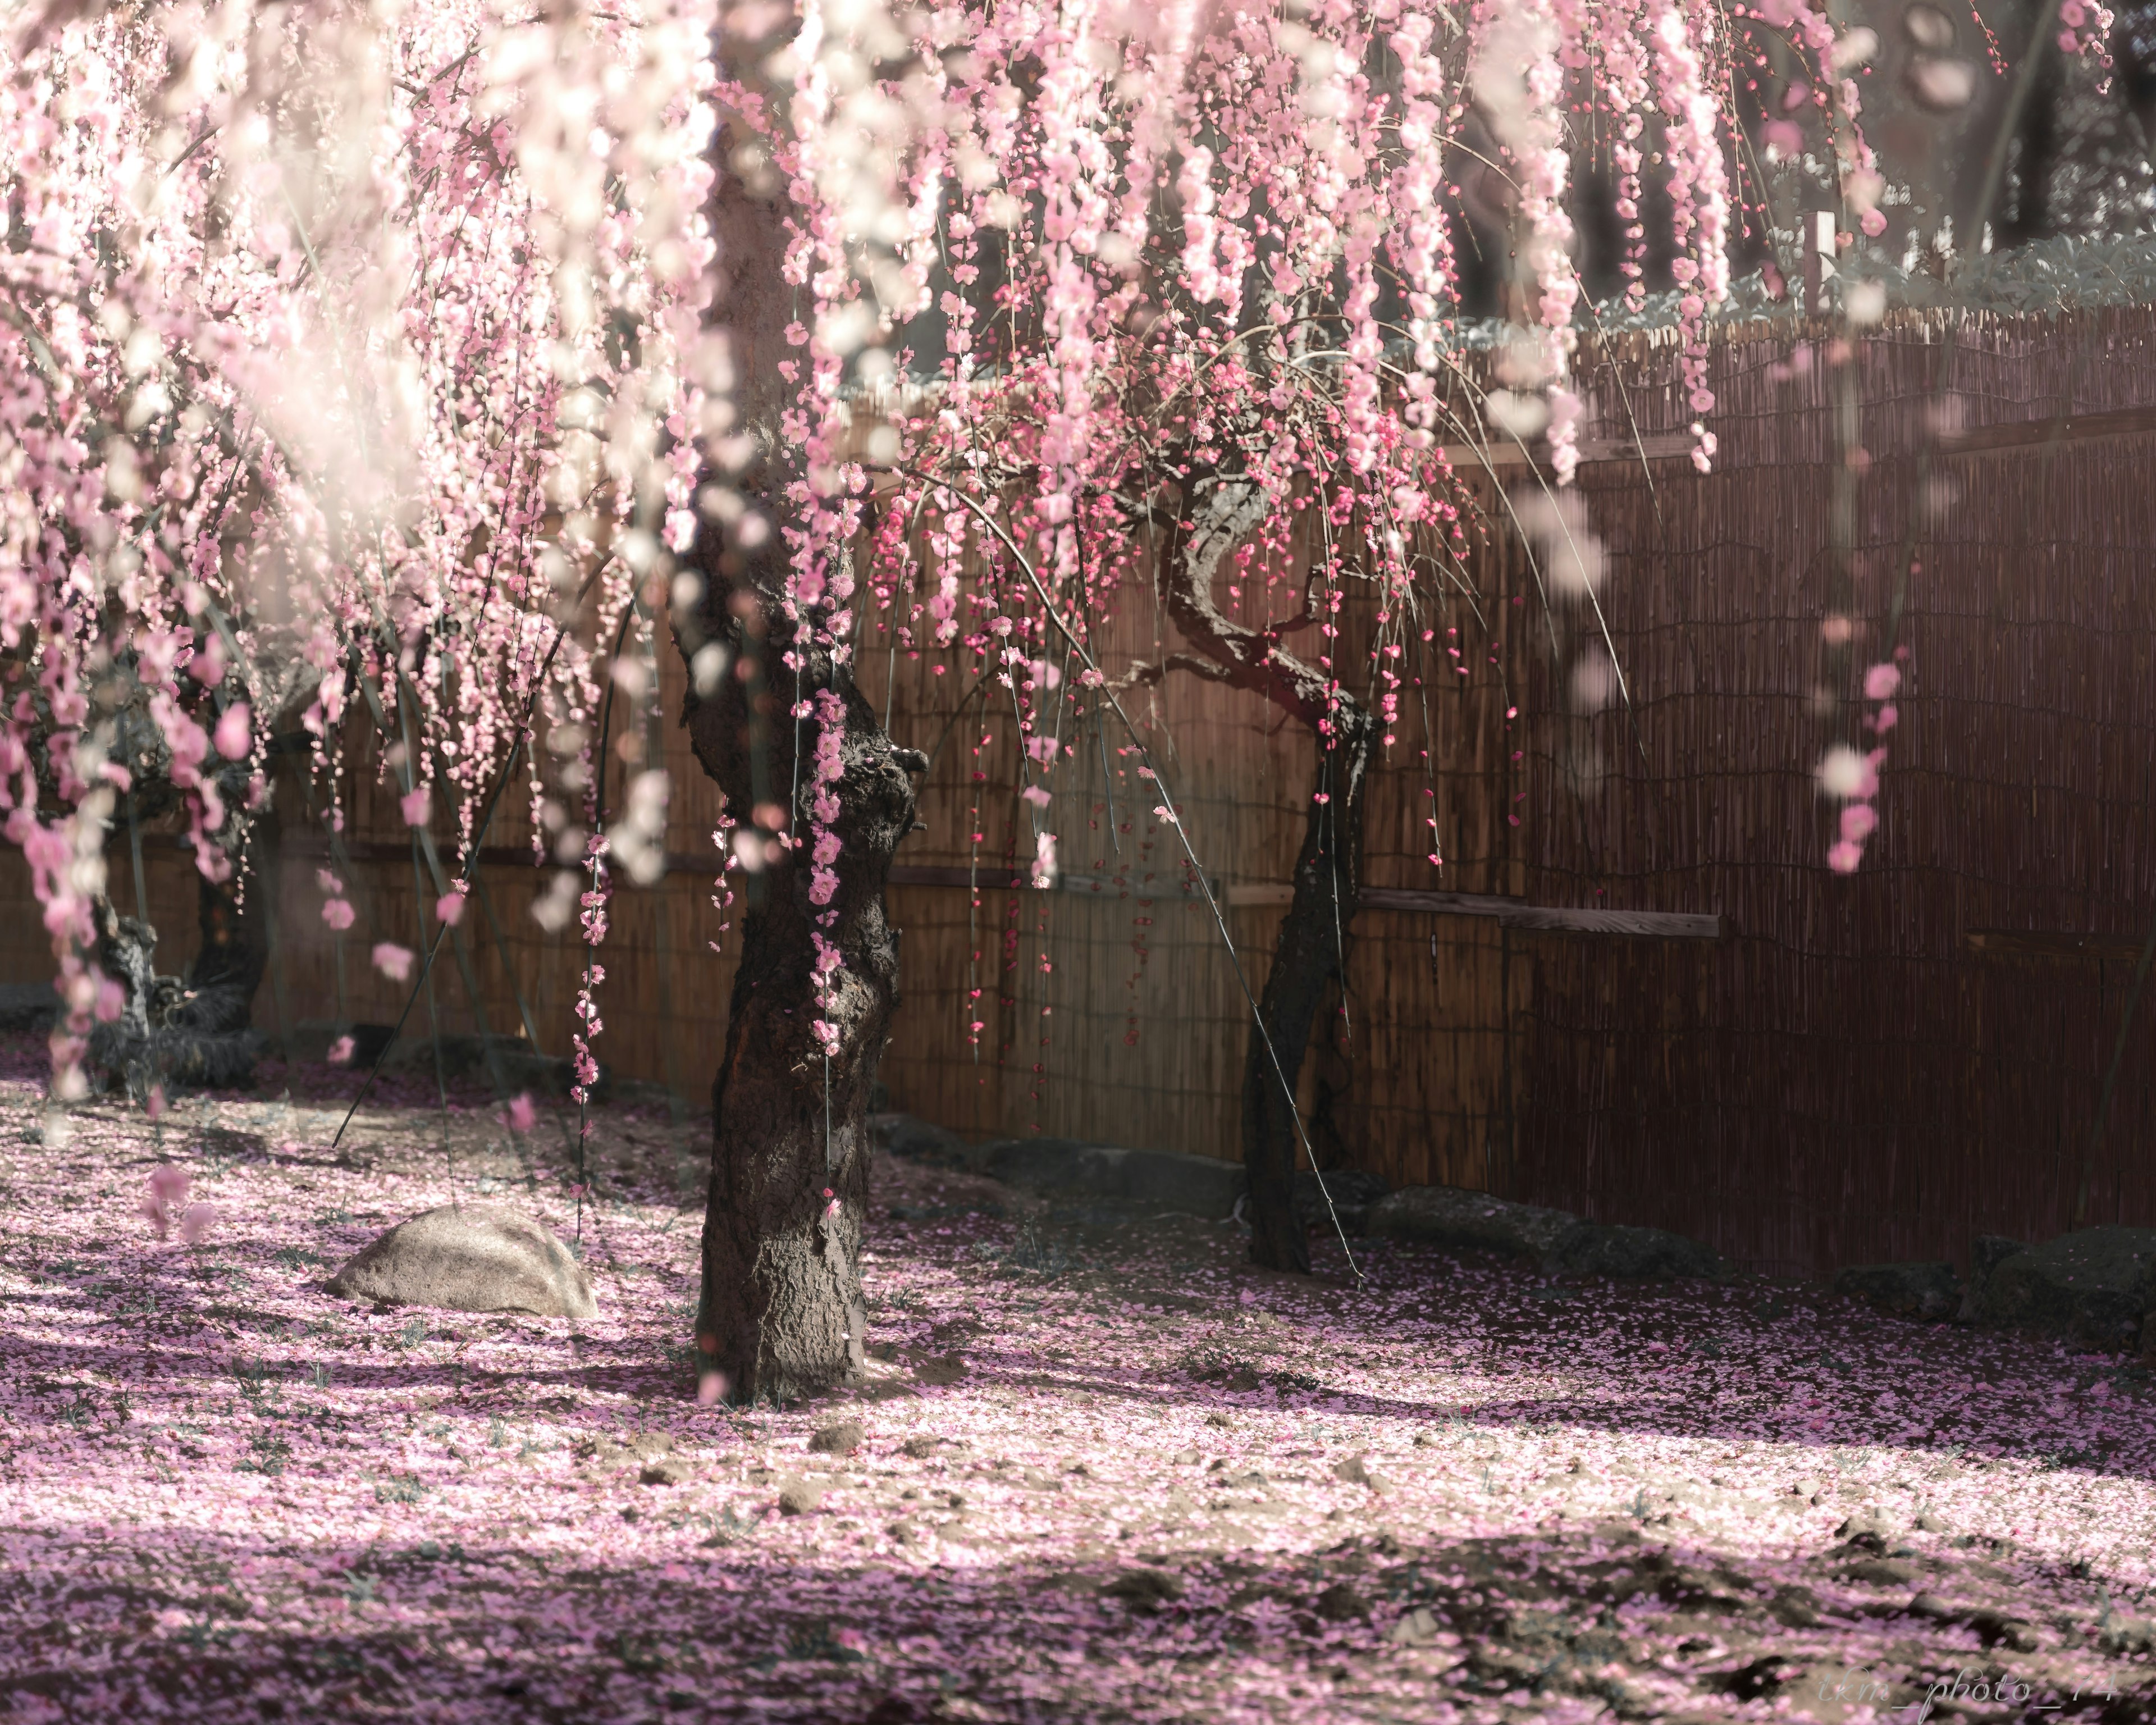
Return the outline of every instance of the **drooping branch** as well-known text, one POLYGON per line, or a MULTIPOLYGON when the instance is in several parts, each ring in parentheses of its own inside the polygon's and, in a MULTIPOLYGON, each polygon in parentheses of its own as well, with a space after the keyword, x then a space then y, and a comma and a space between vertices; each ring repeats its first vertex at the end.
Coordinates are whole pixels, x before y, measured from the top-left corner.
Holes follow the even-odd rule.
MULTIPOLYGON (((1177 522, 1165 539, 1156 573, 1157 589, 1172 621, 1213 669, 1208 674, 1240 690, 1260 695, 1321 736, 1335 711, 1354 706, 1353 698, 1316 668, 1281 648, 1277 632, 1255 630, 1225 615, 1214 601, 1214 582, 1224 562, 1263 524, 1275 503, 1262 484, 1245 477, 1223 476, 1199 481, 1188 519, 1177 522)), ((1167 669, 1195 669, 1195 655, 1178 654, 1163 662, 1167 669)))
POLYGON ((1264 523, 1273 501, 1262 485, 1242 477, 1201 480, 1187 520, 1178 521, 1161 550, 1155 578, 1165 609, 1195 651, 1172 654, 1131 674, 1156 683, 1168 670, 1183 670, 1263 697, 1308 728, 1321 755, 1287 911, 1281 921, 1246 1057, 1242 1127, 1253 1224, 1252 1259, 1265 1267, 1307 1273, 1311 1258, 1294 1185, 1300 1151, 1309 1148, 1294 1096, 1317 1019, 1331 987, 1344 990, 1348 935, 1359 903, 1363 793, 1377 728, 1363 705, 1337 682, 1281 647, 1276 634, 1253 629, 1224 615, 1213 598, 1213 583, 1224 562, 1264 523))

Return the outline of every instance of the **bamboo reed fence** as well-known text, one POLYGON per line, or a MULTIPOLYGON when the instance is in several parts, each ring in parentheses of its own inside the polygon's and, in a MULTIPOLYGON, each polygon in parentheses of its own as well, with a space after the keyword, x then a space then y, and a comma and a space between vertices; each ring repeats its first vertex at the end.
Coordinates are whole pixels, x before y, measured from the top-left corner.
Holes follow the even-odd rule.
MULTIPOLYGON (((1353 931, 1348 987, 1301 1086, 1322 1160, 1686 1231, 1748 1266, 1796 1275, 1887 1258, 1960 1256, 1979 1231, 2037 1238, 2083 1220, 2156 1224, 2156 994, 2132 1020, 2107 1128, 2091 1161, 2092 1123, 2156 900, 2156 319, 2138 308, 2048 319, 1906 319, 1858 346, 1858 533, 1843 576, 1830 552, 1830 331, 1746 328, 1714 349, 1716 470, 1694 474, 1667 341, 1627 336, 1583 352, 1589 417, 1578 489, 1608 555, 1599 610, 1543 603, 1504 507, 1533 470, 1501 458, 1469 480, 1479 522, 1471 584, 1432 603, 1409 701, 1368 794, 1367 903, 1353 931), (1846 878, 1825 867, 1833 819, 1811 769, 1863 710, 1821 634, 1830 613, 1847 614, 1864 664, 1903 588, 1906 675, 1865 865, 1846 878), (1577 665, 1604 625, 1630 698, 1589 715, 1574 711, 1577 665), (1426 861, 1433 814, 1446 861, 1426 861)), ((894 1104, 972 1134, 1042 1132, 1235 1157, 1244 1053, 1316 768, 1310 740, 1254 697, 1177 677, 1131 701, 1221 909, 1218 927, 1127 737, 1084 723, 1050 812, 1065 875, 1050 892, 1021 885, 1035 817, 1016 797, 1011 696, 870 637, 860 677, 900 739, 933 752, 922 817, 893 877, 905 997, 883 1070, 894 1104)), ((619 1073, 704 1097, 721 1042, 732 964, 711 899, 712 793, 672 724, 649 740, 672 774, 671 871, 659 888, 619 891, 605 949, 601 1052, 619 1073)), ((275 967, 257 1022, 316 1040, 331 1022, 394 1020, 404 1001, 367 963, 376 940, 417 945, 424 886, 379 762, 361 751, 348 786, 361 923, 340 939, 319 922, 321 845, 287 814, 275 967)), ((583 949, 534 924, 527 815, 507 807, 488 839, 485 901, 460 927, 490 1026, 564 1052, 583 949)), ((191 861, 156 834, 144 853, 151 921, 191 942, 191 861)), ((1137 593, 1106 633, 1104 662, 1174 645, 1149 596, 1137 593)), ((18 981, 49 973, 40 929, 27 916, 0 932, 0 968, 18 981)), ((475 1023, 457 966, 444 963, 431 988, 444 1029, 475 1023)), ((114 897, 134 902, 125 833, 114 846, 114 897)), ((660 655, 664 709, 678 711, 682 671, 660 655)), ((1234 601, 1256 619, 1269 601, 1256 582, 1234 601)), ((1342 662, 1369 619, 1350 605, 1342 662)), ((27 902, 19 858, 0 866, 27 902)))

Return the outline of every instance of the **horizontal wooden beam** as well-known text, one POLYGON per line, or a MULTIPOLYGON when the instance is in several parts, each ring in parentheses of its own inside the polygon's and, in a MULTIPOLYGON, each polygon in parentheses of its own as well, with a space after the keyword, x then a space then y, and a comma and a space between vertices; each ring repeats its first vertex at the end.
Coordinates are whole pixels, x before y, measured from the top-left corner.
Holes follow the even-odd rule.
MULTIPOLYGON (((1637 439, 1583 439, 1575 445, 1581 465, 1689 457, 1696 441, 1689 434, 1647 434, 1637 439)), ((1516 469, 1550 465, 1546 446, 1523 446, 1518 440, 1493 438, 1487 447, 1466 443, 1446 444, 1442 450, 1448 465, 1457 472, 1472 472, 1488 468, 1516 469)))
MULTIPOLYGON (((1425 890, 1365 887, 1358 896, 1362 908, 1485 918, 1526 931, 1653 938, 1717 939, 1723 933, 1722 919, 1716 914, 1680 913, 1536 906, 1510 897, 1425 890)), ((1225 896, 1230 905, 1285 905, 1291 900, 1292 888, 1287 885, 1265 884, 1231 886, 1225 896)))
MULTIPOLYGON (((1003 866, 924 865, 895 864, 887 876, 891 885, 972 888, 983 891, 1036 890, 1029 873, 1014 871, 1003 866)), ((1118 882, 1112 878, 1065 872, 1055 876, 1053 891, 1093 896, 1115 895, 1153 901, 1185 898, 1202 903, 1203 895, 1179 875, 1170 878, 1118 882)))
POLYGON ((1947 454, 1963 454, 1995 452, 2040 452, 2053 445, 2156 434, 2156 408, 2138 408, 2068 415, 2041 419, 2014 421, 1956 431, 1941 436, 1938 447, 1947 454))
MULTIPOLYGON (((2058 446, 2156 434, 2156 407, 2141 407, 2007 422, 1948 432, 1938 439, 1938 452, 1952 456, 1987 454, 2041 454, 2058 446)), ((1696 440, 1688 434, 1649 434, 1636 439, 1582 439, 1576 446, 1582 466, 1689 457, 1696 440)), ((1471 473, 1492 469, 1509 471, 1548 465, 1548 449, 1537 441, 1524 445, 1517 440, 1493 436, 1486 447, 1466 442, 1445 445, 1444 455, 1455 472, 1471 473)))
MULTIPOLYGON (((1716 939, 1724 932, 1717 915, 1534 906, 1508 897, 1418 890, 1364 888, 1359 903, 1365 909, 1481 917, 1532 932, 1658 938, 1716 939)), ((894 865, 889 876, 892 886, 973 886, 981 891, 1032 890, 1030 879, 1001 868, 970 870, 961 866, 894 865)), ((1119 884, 1096 876, 1065 874, 1057 877, 1055 891, 1091 896, 1113 893, 1152 902, 1178 900, 1202 903, 1202 896, 1180 876, 1153 882, 1119 884)), ((1293 887, 1288 883, 1214 883, 1214 896, 1230 908, 1283 907, 1292 901, 1293 887)))
POLYGON ((2102 962, 2131 964, 2138 963, 2144 941, 2138 937, 2051 932, 1979 929, 1967 932, 1964 943, 1974 951, 1993 956, 2052 959, 2094 959, 2102 962))
MULTIPOLYGON (((1527 932, 1662 939, 1718 939, 1725 931, 1719 915, 1537 906, 1507 897, 1421 890, 1373 887, 1363 889, 1359 901, 1363 909, 1484 918, 1527 932)), ((1029 875, 998 865, 893 865, 887 875, 890 886, 999 891, 1036 890, 1029 875)), ((1204 901, 1197 886, 1183 875, 1135 881, 1085 874, 1060 873, 1050 890, 1084 896, 1115 896, 1147 902, 1204 901)), ((1283 907, 1292 901, 1293 888, 1289 883, 1214 883, 1215 900, 1231 908, 1283 907)), ((410 860, 408 843, 353 839, 345 848, 355 862, 396 864, 410 860)), ((716 853, 668 853, 669 872, 709 878, 719 873, 716 853)), ((533 867, 531 853, 520 847, 488 846, 478 853, 481 867, 533 867)), ((308 834, 288 836, 284 847, 288 855, 318 858, 329 854, 320 836, 308 834)), ((182 849, 183 840, 166 837, 163 845, 182 849)))

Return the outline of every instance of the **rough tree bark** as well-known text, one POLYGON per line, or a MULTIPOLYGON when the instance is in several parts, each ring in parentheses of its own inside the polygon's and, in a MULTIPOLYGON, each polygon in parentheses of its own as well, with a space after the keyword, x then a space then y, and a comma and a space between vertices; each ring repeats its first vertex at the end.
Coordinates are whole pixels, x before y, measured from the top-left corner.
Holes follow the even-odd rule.
POLYGON ((785 603, 784 470, 773 434, 784 397, 775 365, 784 357, 791 291, 780 278, 783 216, 776 198, 729 167, 718 190, 715 223, 729 280, 721 310, 736 356, 736 407, 760 454, 728 484, 770 527, 762 538, 709 521, 690 558, 706 583, 701 602, 676 619, 677 640, 693 670, 684 716, 697 757, 741 820, 778 803, 792 834, 807 833, 816 721, 793 718, 794 706, 829 689, 844 703, 835 896, 829 907, 809 902, 810 861, 801 850, 782 850, 746 884, 740 961, 714 1097, 713 1163, 704 1234, 697 1337, 706 1368, 724 1373, 728 1395, 742 1401, 801 1395, 860 1373, 865 1314, 858 1269, 866 1199, 868 1101, 897 999, 898 939, 884 904, 889 863, 916 814, 910 773, 926 769, 925 757, 893 746, 844 666, 824 648, 800 649, 785 603), (819 1014, 813 937, 824 910, 837 913, 823 932, 844 957, 825 1014, 839 1034, 828 1060, 810 1029, 819 1014), (693 674, 697 651, 715 642, 726 651, 726 672, 700 696, 693 674))
MULTIPOLYGON (((1214 600, 1213 583, 1224 561, 1262 523, 1268 505, 1258 485, 1236 477, 1215 477, 1194 484, 1184 518, 1167 536, 1156 575, 1163 608, 1194 651, 1173 655, 1136 674, 1146 681, 1178 669, 1263 696, 1306 726, 1319 746, 1319 762, 1288 910, 1283 916, 1248 1046, 1242 1101, 1242 1134, 1253 1228, 1251 1260, 1263 1267, 1306 1274, 1310 1267, 1307 1239, 1294 1195, 1299 1142, 1292 1098, 1330 986, 1345 987, 1345 967, 1361 884, 1364 789, 1376 727, 1371 716, 1353 696, 1280 645, 1283 626, 1254 630, 1224 615, 1214 600)), ((1316 620, 1314 609, 1288 627, 1316 620)))
POLYGON ((265 1040, 252 1029, 253 1000, 269 965, 269 919, 275 902, 280 875, 280 828, 273 805, 254 812, 231 854, 232 875, 221 885, 196 873, 199 943, 182 976, 159 975, 154 964, 157 929, 100 900, 95 908, 99 964, 126 992, 120 1019, 92 1028, 89 1065, 104 1081, 145 1096, 152 1086, 242 1088, 251 1085, 265 1040))
MULTIPOLYGON (((868 1101, 897 999, 898 934, 887 918, 884 896, 891 858, 915 818, 909 771, 926 766, 921 757, 894 747, 844 669, 818 652, 807 655, 799 686, 804 697, 830 688, 844 701, 844 775, 838 785, 836 918, 823 932, 844 956, 824 1015, 838 1031, 838 1048, 827 1058, 810 1030, 819 1009, 813 979, 818 908, 809 901, 808 858, 786 852, 749 884, 724 1053, 715 1087, 713 1165, 704 1232, 698 1346, 738 1399, 793 1397, 860 1372, 865 1322, 858 1268, 866 1199, 868 1101)), ((791 672, 779 671, 780 690, 728 676, 710 700, 690 696, 685 719, 698 759, 738 810, 754 806, 758 780, 783 788, 808 781, 805 758, 798 771, 791 672)), ((751 665, 776 666, 790 644, 757 585, 740 583, 732 592, 758 596, 757 613, 737 622, 729 639, 751 665)), ((804 724, 798 740, 803 757, 814 747, 814 729, 804 724)), ((796 832, 807 828, 804 796, 792 814, 796 832)))

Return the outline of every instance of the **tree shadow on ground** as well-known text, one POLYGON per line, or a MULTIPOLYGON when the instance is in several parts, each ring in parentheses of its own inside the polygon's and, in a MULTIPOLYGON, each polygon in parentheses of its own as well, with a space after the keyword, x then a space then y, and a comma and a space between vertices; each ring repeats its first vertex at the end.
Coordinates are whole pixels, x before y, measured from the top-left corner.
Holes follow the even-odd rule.
POLYGON ((2107 1611, 2102 1579, 2025 1568, 2010 1579, 1986 1562, 1858 1540, 1808 1558, 1736 1560, 1612 1525, 1537 1537, 1348 1537, 1317 1553, 1122 1549, 1055 1566, 940 1538, 930 1555, 822 1563, 802 1550, 795 1522, 751 1522, 706 1535, 685 1514, 668 1548, 640 1563, 609 1562, 554 1540, 516 1546, 389 1527, 369 1543, 263 1544, 200 1528, 177 1536, 18 1531, 0 1565, 15 1627, 0 1693, 22 1717, 113 1718, 136 1712, 201 1721, 379 1717, 562 1721, 668 1716, 837 1721, 1162 1717, 1494 1719, 1845 1717, 1856 1700, 1888 1717, 2004 1681, 2046 1717, 2124 1725, 2156 1717, 2148 1627, 2107 1611))

